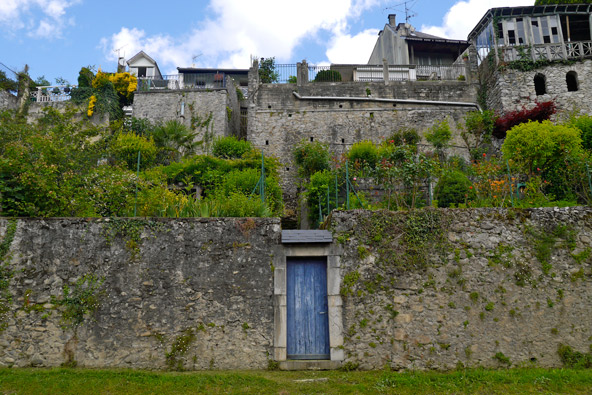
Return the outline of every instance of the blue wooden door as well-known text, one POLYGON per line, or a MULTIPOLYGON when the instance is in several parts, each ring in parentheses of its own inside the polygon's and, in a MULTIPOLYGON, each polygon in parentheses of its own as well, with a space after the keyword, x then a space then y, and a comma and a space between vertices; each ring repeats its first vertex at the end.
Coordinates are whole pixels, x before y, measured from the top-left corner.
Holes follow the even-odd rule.
POLYGON ((328 316, 327 287, 327 269, 326 258, 289 258, 287 262, 287 358, 292 359, 330 359, 328 316))

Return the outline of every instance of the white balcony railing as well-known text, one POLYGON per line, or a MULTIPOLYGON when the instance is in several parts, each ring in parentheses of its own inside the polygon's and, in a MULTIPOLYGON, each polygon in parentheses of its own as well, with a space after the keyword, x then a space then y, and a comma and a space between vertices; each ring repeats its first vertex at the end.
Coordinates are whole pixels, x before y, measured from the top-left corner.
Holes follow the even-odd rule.
POLYGON ((58 85, 54 86, 41 86, 37 87, 37 89, 30 92, 30 96, 33 101, 40 102, 61 102, 70 100, 71 96, 71 90, 77 87, 74 85, 58 85))
POLYGON ((508 46, 502 47, 503 61, 508 62, 519 60, 524 60, 525 55, 528 60, 536 61, 539 60, 547 60, 552 61, 589 58, 592 57, 592 41, 581 41, 579 42, 558 43, 538 44, 530 46, 508 46))

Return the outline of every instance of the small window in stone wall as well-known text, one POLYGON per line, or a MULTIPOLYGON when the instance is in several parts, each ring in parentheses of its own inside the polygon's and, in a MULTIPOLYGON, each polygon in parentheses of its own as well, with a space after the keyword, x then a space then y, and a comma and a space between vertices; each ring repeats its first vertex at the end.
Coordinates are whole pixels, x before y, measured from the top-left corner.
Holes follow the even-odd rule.
POLYGON ((571 71, 566 74, 566 82, 568 91, 571 92, 578 91, 578 83, 577 74, 575 71, 571 71))
POLYGON ((544 75, 539 73, 534 76, 534 80, 535 90, 537 96, 543 95, 547 93, 546 88, 546 79, 544 75))

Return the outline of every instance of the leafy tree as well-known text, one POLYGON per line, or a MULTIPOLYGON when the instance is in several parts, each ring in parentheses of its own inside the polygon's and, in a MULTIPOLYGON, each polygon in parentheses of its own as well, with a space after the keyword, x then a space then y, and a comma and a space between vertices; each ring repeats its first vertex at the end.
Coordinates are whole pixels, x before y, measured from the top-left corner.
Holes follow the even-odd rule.
POLYGON ((303 139, 296 147, 293 152, 295 162, 299 167, 299 175, 303 177, 309 177, 317 172, 329 169, 329 152, 328 145, 318 142, 307 142, 303 139))
POLYGON ((340 73, 338 71, 334 70, 320 70, 315 77, 314 82, 338 82, 342 81, 342 77, 340 73))
POLYGON ((261 58, 259 66, 259 75, 261 83, 277 83, 279 79, 279 73, 276 72, 275 57, 269 58, 261 58))
POLYGON ((89 123, 73 122, 75 110, 62 114, 53 108, 47 108, 44 115, 35 126, 14 118, 10 112, 3 113, 0 117, 0 190, 2 197, 3 215, 24 216, 96 216, 94 202, 101 198, 90 193, 87 175, 106 154, 102 130, 89 123))
POLYGON ((427 141, 431 143, 434 147, 438 155, 440 162, 444 164, 445 158, 445 151, 447 148, 451 139, 452 135, 449 124, 446 120, 442 120, 444 121, 434 123, 434 125, 425 136, 427 141))
POLYGON ((380 151, 381 157, 376 170, 376 177, 382 184, 387 191, 388 199, 388 208, 391 209, 391 200, 394 200, 395 207, 402 208, 417 208, 420 204, 420 193, 422 186, 425 186, 428 178, 436 175, 439 170, 438 162, 422 153, 417 153, 416 147, 407 145, 397 146, 391 144, 382 147, 380 151))
POLYGON ((417 147, 417 144, 420 142, 421 138, 418 132, 413 128, 402 128, 392 133, 385 141, 388 144, 392 144, 396 146, 408 145, 409 146, 417 147))
POLYGON ((12 93, 16 93, 18 88, 18 84, 16 81, 9 78, 4 71, 0 70, 0 91, 4 90, 12 93))
POLYGON ((376 146, 370 141, 366 140, 353 144, 347 154, 347 158, 357 166, 365 166, 372 169, 376 166, 377 161, 378 157, 378 150, 376 146))
POLYGON ((327 169, 315 173, 310 177, 310 181, 306 186, 306 197, 309 210, 309 218, 314 225, 318 225, 320 220, 320 210, 323 217, 327 214, 327 196, 329 199, 329 203, 335 209, 336 203, 334 200, 335 192, 335 173, 327 169), (326 193, 329 188, 329 194, 326 193), (318 205, 320 201, 321 207, 318 205))
POLYGON ((465 125, 460 134, 473 160, 478 159, 482 154, 487 152, 491 143, 492 135, 495 126, 496 114, 492 111, 485 111, 481 112, 477 111, 473 111, 465 114, 465 125))
POLYGON ((44 86, 51 86, 52 84, 46 79, 44 75, 37 77, 33 82, 33 87, 44 86))
POLYGON ((588 115, 584 115, 579 117, 572 119, 569 124, 574 127, 578 128, 582 133, 583 147, 588 150, 592 150, 592 117, 588 115))

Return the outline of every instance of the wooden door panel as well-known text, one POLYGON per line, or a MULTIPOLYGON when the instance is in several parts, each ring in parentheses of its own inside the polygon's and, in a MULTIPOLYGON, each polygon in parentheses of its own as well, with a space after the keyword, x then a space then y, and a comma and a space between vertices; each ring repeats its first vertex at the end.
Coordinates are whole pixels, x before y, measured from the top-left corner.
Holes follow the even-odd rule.
POLYGON ((288 345, 287 353, 289 359, 328 359, 330 354, 328 320, 327 287, 327 281, 326 258, 290 258, 287 263, 287 316, 288 324, 287 329, 288 345))

